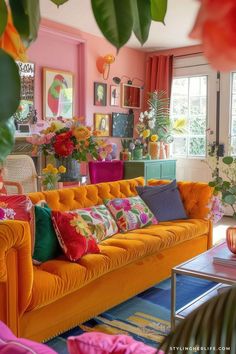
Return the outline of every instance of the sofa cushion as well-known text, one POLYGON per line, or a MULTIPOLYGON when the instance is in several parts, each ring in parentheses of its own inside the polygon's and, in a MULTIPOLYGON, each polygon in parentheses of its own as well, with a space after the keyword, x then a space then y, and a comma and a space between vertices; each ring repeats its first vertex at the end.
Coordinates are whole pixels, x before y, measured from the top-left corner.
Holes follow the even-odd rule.
POLYGON ((119 228, 121 232, 125 232, 131 230, 137 229, 153 224, 157 224, 157 221, 153 214, 144 202, 138 195, 134 197, 126 198, 117 198, 110 200, 104 201, 107 207, 115 219, 119 228))
POLYGON ((76 213, 68 213, 56 211, 52 211, 52 218, 56 234, 61 247, 68 259, 72 261, 76 261, 84 255, 88 253, 99 253, 99 249, 94 238, 93 237, 86 223, 81 216, 76 213))
POLYGON ((104 205, 100 205, 94 207, 74 210, 72 211, 77 213, 84 219, 93 235, 98 243, 107 238, 112 236, 118 232, 118 228, 115 221, 112 216, 108 209, 104 205))
POLYGON ((70 293, 79 289, 94 280, 113 270, 121 268, 128 264, 139 260, 145 257, 156 253, 164 249, 205 234, 209 233, 209 221, 194 219, 189 219, 172 222, 165 222, 147 227, 143 229, 135 230, 123 234, 119 233, 110 238, 103 241, 99 244, 100 254, 89 254, 84 256, 76 263, 69 262, 63 257, 43 263, 39 266, 34 268, 34 282, 31 301, 28 310, 39 308, 56 300, 70 293))
POLYGON ((96 332, 91 333, 85 333, 81 335, 77 336, 72 336, 68 338, 67 343, 68 349, 70 354, 77 354, 81 353, 86 354, 164 354, 163 350, 158 352, 155 348, 148 346, 141 342, 136 340, 131 337, 127 335, 112 335, 96 332))
POLYGON ((173 182, 167 184, 156 186, 149 186, 139 187, 141 186, 136 187, 138 193, 153 213, 158 220, 159 221, 167 221, 181 219, 186 219, 187 217, 180 195, 176 182, 176 180, 171 181, 173 182))
POLYGON ((35 235, 34 246, 33 261, 40 262, 44 262, 48 260, 53 259, 58 256, 62 252, 55 232, 51 218, 51 209, 47 207, 41 207, 36 205, 34 208, 35 216, 35 235))

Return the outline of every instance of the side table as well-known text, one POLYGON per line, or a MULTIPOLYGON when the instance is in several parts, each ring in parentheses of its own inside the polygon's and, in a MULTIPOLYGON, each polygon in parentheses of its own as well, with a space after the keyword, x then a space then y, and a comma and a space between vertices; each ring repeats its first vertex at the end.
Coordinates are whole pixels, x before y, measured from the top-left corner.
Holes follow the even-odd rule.
POLYGON ((145 177, 145 183, 150 179, 176 179, 176 160, 172 159, 164 159, 162 160, 136 160, 124 161, 124 178, 129 179, 141 176, 145 177))
POLYGON ((231 267, 213 263, 213 257, 222 257, 230 252, 227 247, 226 242, 224 242, 197 256, 192 259, 177 266, 172 269, 171 284, 171 329, 173 330, 175 327, 175 323, 177 319, 181 320, 198 307, 204 302, 208 300, 213 296, 217 295, 219 288, 223 287, 223 284, 232 285, 236 284, 236 268, 231 267), (181 274, 190 276, 200 278, 211 281, 218 283, 209 290, 186 305, 180 309, 176 311, 176 274, 181 274))

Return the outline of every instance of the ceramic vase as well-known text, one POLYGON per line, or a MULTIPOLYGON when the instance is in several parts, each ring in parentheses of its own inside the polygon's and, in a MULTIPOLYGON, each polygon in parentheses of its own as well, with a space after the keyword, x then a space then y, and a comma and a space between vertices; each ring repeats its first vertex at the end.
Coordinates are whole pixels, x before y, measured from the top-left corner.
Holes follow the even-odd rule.
POLYGON ((229 227, 226 231, 226 239, 227 245, 229 249, 232 253, 236 254, 236 227, 229 227))
POLYGON ((124 161, 131 160, 131 152, 127 149, 126 149, 120 153, 120 159, 124 161))
POLYGON ((66 168, 66 173, 61 174, 60 177, 59 182, 70 182, 79 181, 80 177, 80 163, 76 160, 71 157, 62 157, 58 159, 56 159, 56 162, 57 168, 62 165, 66 168))
POLYGON ((159 159, 166 159, 166 157, 165 144, 162 142, 160 142, 160 150, 159 159))
POLYGON ((141 148, 135 148, 133 151, 133 160, 142 160, 143 156, 143 149, 141 148))
POLYGON ((158 159, 159 157, 160 150, 159 149, 159 143, 157 142, 152 142, 150 141, 148 145, 148 152, 151 157, 151 159, 158 159))

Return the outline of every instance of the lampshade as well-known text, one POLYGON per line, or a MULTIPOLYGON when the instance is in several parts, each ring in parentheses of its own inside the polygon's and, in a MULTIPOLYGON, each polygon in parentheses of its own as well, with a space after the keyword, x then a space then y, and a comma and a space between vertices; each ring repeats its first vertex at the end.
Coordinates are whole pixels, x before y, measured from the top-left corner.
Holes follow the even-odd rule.
POLYGON ((110 70, 110 65, 115 62, 115 58, 112 54, 108 54, 102 57, 101 56, 97 58, 96 63, 97 68, 99 72, 103 75, 103 79, 106 80, 108 79, 110 70))

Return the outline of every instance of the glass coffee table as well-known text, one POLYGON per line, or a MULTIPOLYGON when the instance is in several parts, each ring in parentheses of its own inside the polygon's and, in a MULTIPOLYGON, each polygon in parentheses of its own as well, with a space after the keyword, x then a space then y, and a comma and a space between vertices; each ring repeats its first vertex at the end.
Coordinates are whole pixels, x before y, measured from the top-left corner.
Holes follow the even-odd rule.
POLYGON ((172 269, 171 282, 171 327, 172 331, 175 328, 176 320, 180 320, 185 318, 189 314, 203 303, 212 297, 218 294, 225 285, 232 285, 236 284, 236 268, 231 267, 213 263, 213 257, 217 257, 226 255, 229 251, 225 242, 224 242, 197 256, 177 266, 172 269), (200 278, 211 281, 218 283, 209 290, 198 297, 183 307, 176 311, 176 275, 178 274, 186 275, 188 276, 200 278))

